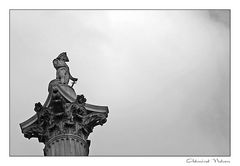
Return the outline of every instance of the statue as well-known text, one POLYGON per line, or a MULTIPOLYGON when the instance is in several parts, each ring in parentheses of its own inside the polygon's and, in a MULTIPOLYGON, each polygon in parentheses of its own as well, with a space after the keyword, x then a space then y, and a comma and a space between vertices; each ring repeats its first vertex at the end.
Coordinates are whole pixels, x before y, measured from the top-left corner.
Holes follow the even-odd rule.
POLYGON ((77 96, 73 88, 73 86, 78 79, 73 77, 70 73, 70 71, 68 65, 65 63, 70 61, 69 60, 66 52, 62 52, 58 57, 53 60, 53 65, 56 70, 56 79, 52 80, 49 84, 48 91, 49 91, 49 95, 44 105, 44 106, 48 106, 49 105, 51 100, 56 101, 65 100, 65 102, 74 102, 77 98, 77 96), (72 80, 73 81, 71 86, 68 85, 69 81, 70 80, 72 80))
POLYGON ((56 70, 57 70, 56 75, 56 79, 57 79, 63 84, 67 84, 68 86, 69 80, 69 79, 73 81, 73 83, 71 87, 73 87, 73 86, 78 79, 71 76, 70 71, 68 65, 64 62, 69 62, 69 60, 67 56, 66 52, 64 52, 60 54, 57 58, 53 60, 53 64, 56 70))

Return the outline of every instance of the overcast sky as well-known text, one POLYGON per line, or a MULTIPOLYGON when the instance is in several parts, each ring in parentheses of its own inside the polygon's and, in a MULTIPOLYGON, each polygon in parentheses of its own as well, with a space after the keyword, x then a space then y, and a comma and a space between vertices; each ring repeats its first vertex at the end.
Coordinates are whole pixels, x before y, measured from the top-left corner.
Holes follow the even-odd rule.
POLYGON ((48 83, 55 78, 55 70, 51 61, 62 52, 66 51, 70 60, 68 64, 72 75, 78 78, 78 82, 73 86, 77 94, 84 94, 87 99, 87 103, 98 105, 107 105, 110 111, 107 123, 102 126, 95 127, 89 138, 91 141, 90 156, 99 155, 229 155, 229 149, 229 59, 230 55, 229 38, 229 10, 104 10, 11 10, 10 15, 10 155, 43 155, 44 145, 34 138, 27 140, 21 132, 19 124, 34 115, 34 103, 39 102, 44 103, 48 94, 48 83))

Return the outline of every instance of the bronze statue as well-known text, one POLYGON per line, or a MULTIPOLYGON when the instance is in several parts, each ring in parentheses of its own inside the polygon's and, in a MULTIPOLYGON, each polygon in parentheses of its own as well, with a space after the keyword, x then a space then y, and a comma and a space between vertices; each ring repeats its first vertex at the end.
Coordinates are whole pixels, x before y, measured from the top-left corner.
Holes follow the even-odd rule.
POLYGON ((68 86, 69 80, 69 79, 73 81, 73 83, 71 87, 73 87, 73 86, 78 79, 71 76, 70 71, 68 65, 65 63, 70 61, 69 60, 67 56, 66 52, 64 52, 60 54, 57 58, 53 60, 53 64, 56 70, 57 70, 56 73, 56 79, 61 80, 59 81, 63 84, 67 84, 68 86))
POLYGON ((73 77, 70 73, 70 70, 66 62, 69 62, 69 60, 66 52, 62 52, 58 57, 53 60, 53 65, 56 70, 56 79, 52 80, 49 84, 49 85, 48 89, 49 93, 48 97, 44 105, 44 106, 48 106, 49 105, 51 100, 54 99, 54 101, 59 101, 64 99, 67 102, 74 102, 77 98, 77 96, 73 88, 73 86, 78 79, 73 77), (70 80, 72 80, 73 81, 71 86, 68 85, 69 81, 70 80))

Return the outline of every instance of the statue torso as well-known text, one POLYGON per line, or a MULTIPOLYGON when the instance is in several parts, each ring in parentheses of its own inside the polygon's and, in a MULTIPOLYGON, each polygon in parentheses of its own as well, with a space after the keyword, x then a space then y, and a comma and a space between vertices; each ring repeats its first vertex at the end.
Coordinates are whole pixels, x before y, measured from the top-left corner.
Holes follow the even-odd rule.
POLYGON ((60 80, 62 84, 68 84, 69 82, 70 75, 69 74, 69 68, 67 64, 62 60, 56 59, 54 59, 53 62, 53 64, 56 70, 56 78, 60 80))

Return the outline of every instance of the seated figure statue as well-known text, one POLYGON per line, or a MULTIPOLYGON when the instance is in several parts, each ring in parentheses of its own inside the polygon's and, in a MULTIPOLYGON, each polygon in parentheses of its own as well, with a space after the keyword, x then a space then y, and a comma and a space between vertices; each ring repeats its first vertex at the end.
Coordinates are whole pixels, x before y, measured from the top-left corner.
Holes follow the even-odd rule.
POLYGON ((52 80, 49 84, 49 85, 48 89, 49 93, 48 97, 44 105, 45 107, 49 106, 50 102, 55 96, 59 96, 59 95, 64 98, 67 102, 73 102, 75 101, 77 97, 75 92, 73 88, 72 88, 75 83, 78 79, 71 76, 70 71, 68 65, 67 66, 66 62, 69 62, 66 52, 64 52, 60 54, 59 55, 56 59, 53 60, 53 65, 56 70, 56 79, 52 80), (74 81, 73 82, 71 86, 68 85, 69 81, 70 80, 74 81))

